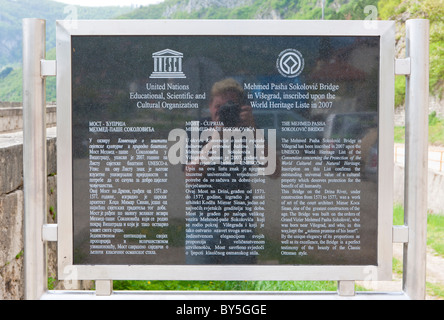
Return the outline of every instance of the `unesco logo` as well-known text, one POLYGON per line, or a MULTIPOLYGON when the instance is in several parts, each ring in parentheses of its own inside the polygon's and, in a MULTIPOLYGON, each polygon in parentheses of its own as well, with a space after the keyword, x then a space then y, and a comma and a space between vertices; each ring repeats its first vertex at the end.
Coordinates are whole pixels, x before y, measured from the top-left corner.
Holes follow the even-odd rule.
POLYGON ((170 49, 166 49, 161 51, 153 53, 152 55, 154 62, 154 71, 149 78, 155 79, 186 78, 185 74, 184 74, 182 69, 183 65, 183 53, 179 52, 170 49))
POLYGON ((288 78, 294 78, 300 75, 304 68, 304 60, 302 54, 298 50, 292 49, 286 49, 280 53, 276 63, 277 68, 281 75, 288 78))

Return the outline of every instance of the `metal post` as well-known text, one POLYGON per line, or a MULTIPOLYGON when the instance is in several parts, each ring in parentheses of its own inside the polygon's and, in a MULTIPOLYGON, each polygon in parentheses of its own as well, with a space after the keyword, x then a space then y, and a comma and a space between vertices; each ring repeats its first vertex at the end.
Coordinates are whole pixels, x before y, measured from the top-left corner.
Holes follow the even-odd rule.
POLYGON ((325 16, 325 0, 322 0, 322 20, 324 20, 325 16))
POLYGON ((411 58, 411 74, 407 77, 406 108, 406 152, 405 175, 405 223, 409 229, 409 241, 404 246, 404 261, 403 290, 411 299, 425 299, 426 267, 426 241, 427 219, 427 193, 428 157, 428 109, 429 87, 429 20, 407 20, 406 27, 406 56, 411 58))
POLYGON ((47 174, 46 169, 46 120, 45 81, 41 74, 41 60, 45 58, 45 50, 46 24, 44 20, 34 19, 23 19, 23 119, 24 123, 23 158, 24 202, 24 220, 25 230, 24 237, 25 299, 39 299, 47 289, 46 250, 46 245, 42 237, 42 229, 46 219, 47 174))

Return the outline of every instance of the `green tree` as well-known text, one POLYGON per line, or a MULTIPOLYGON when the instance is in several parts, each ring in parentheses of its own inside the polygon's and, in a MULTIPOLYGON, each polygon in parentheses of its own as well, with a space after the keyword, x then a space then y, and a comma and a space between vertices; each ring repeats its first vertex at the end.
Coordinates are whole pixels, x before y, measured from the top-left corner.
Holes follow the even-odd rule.
MULTIPOLYGON (((444 62, 444 0, 425 0, 421 1, 411 0, 381 0, 378 4, 378 8, 381 20, 396 20, 399 29, 403 32, 406 19, 429 19, 430 23, 430 93, 442 99, 444 92, 444 62)), ((402 84, 400 80, 397 83, 397 96, 402 94, 402 84)), ((401 38, 405 37, 402 34, 401 38)))

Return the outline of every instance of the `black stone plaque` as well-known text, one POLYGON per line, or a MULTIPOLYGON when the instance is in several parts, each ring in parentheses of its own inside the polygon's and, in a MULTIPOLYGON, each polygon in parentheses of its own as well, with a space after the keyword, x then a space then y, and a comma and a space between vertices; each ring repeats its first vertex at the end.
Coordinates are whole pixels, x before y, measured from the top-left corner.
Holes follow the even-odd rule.
POLYGON ((72 36, 72 119, 74 264, 87 265, 179 265, 183 264, 210 265, 377 265, 378 187, 378 145, 379 37, 348 36, 344 37, 311 36, 72 36))

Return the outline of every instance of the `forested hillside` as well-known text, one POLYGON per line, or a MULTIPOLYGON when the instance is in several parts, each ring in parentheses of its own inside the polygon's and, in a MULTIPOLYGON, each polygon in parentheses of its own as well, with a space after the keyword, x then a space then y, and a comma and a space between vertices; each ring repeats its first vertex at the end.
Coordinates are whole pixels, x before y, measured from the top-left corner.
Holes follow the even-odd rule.
MULTIPOLYGON (((309 20, 322 18, 322 2, 318 0, 226 0, 222 1, 218 0, 167 0, 160 4, 141 8, 123 16, 123 18, 134 19, 242 19, 305 19, 309 20)), ((364 11, 365 6, 370 5, 377 5, 378 0, 325 0, 325 19, 364 19, 366 15, 364 11)))
POLYGON ((21 62, 22 32, 22 19, 27 18, 40 18, 46 20, 47 36, 47 49, 55 48, 55 21, 67 19, 106 19, 118 16, 131 10, 131 8, 109 7, 104 7, 100 8, 94 7, 75 7, 49 0, 0 0, 0 70, 6 65, 21 62))
MULTIPOLYGON (((421 1, 411 0, 385 0, 379 2, 378 8, 380 20, 395 20, 397 23, 397 44, 398 55, 400 58, 405 56, 404 50, 405 48, 405 21, 409 19, 429 19, 430 23, 430 93, 442 100, 444 92, 444 0, 425 0, 421 1)), ((396 105, 403 104, 404 100, 405 80, 401 77, 397 77, 396 82, 396 105)))
MULTIPOLYGON (((78 19, 103 18, 110 18, 118 14, 118 18, 125 19, 301 19, 313 20, 322 18, 321 0, 166 0, 160 4, 143 7, 124 13, 120 12, 115 8, 101 8, 94 10, 78 8, 78 19)), ((431 53, 430 58, 431 64, 430 85, 431 93, 442 98, 444 91, 444 42, 444 0, 325 0, 325 19, 334 20, 357 19, 365 19, 368 14, 364 9, 368 5, 378 6, 378 19, 397 21, 397 43, 398 57, 404 57, 405 20, 415 18, 428 18, 431 23, 431 53)), ((21 60, 21 43, 21 18, 32 16, 47 19, 48 49, 54 47, 55 40, 55 19, 65 19, 71 12, 64 12, 66 5, 47 0, 36 1, 32 0, 0 0, 0 44, 0 101, 21 101, 21 69, 19 64, 21 60)), ((396 84, 396 105, 403 104, 405 81, 404 77, 397 77, 396 84)), ((55 83, 51 78, 47 91, 49 100, 55 100, 55 83)), ((55 57, 55 52, 51 50, 50 55, 55 57)))
MULTIPOLYGON (((67 19, 109 19, 123 14, 133 9, 129 7, 124 8, 118 7, 76 7, 49 0, 0 0, 0 101, 21 101, 22 71, 21 67, 22 55, 22 20, 25 18, 40 18, 46 20, 46 26, 47 36, 46 41, 48 50, 53 50, 51 54, 53 59, 55 59, 55 21, 67 19)), ((51 101, 55 99, 55 81, 49 80, 54 85, 48 85, 48 97, 51 101)))

